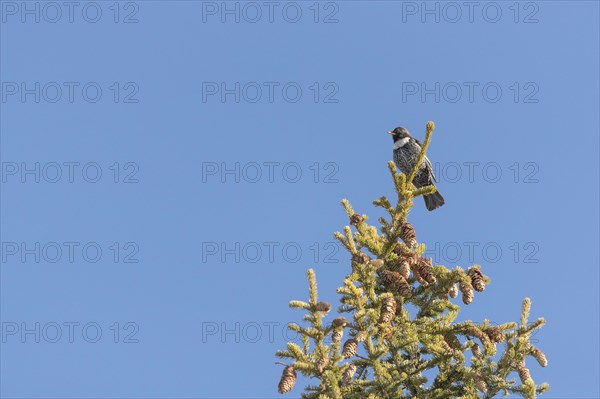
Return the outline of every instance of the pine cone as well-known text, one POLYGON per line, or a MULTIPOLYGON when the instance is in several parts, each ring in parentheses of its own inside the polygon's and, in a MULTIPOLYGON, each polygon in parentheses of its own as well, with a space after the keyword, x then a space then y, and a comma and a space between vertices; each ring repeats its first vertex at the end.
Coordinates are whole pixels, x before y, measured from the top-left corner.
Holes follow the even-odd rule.
POLYGON ((381 279, 385 286, 389 288, 398 293, 404 297, 410 297, 412 294, 411 287, 406 280, 400 273, 393 271, 388 270, 384 270, 380 272, 381 279))
POLYGON ((318 302, 315 306, 315 310, 319 312, 323 312, 326 313, 330 311, 331 310, 331 306, 329 303, 325 302, 318 302))
POLYGON ((472 347, 471 345, 471 350, 474 356, 476 357, 480 357, 481 355, 481 353, 479 345, 476 343, 474 343, 472 347))
POLYGON ((468 330, 468 334, 479 339, 483 342, 485 341, 489 341, 489 339, 485 333, 479 328, 476 326, 470 326, 468 330))
POLYGON ((447 354, 449 355, 453 353, 453 349, 451 347, 446 341, 444 338, 441 343, 442 346, 444 350, 445 354, 447 354))
POLYGON ((472 303, 474 295, 473 290, 473 288, 469 282, 465 279, 461 279, 459 283, 459 288, 462 294, 462 299, 464 304, 468 305, 468 304, 472 303))
POLYGON ((490 327, 485 331, 491 341, 495 343, 499 343, 504 341, 504 336, 501 329, 498 327, 490 327))
POLYGON ((523 384, 525 384, 531 381, 531 378, 529 370, 522 361, 517 368, 518 373, 520 379, 523 384))
POLYGON ((533 348, 531 352, 531 354, 536 360, 540 365, 542 367, 546 367, 548 363, 545 355, 542 351, 537 348, 533 348))
POLYGON ((397 308, 397 304, 394 298, 391 295, 383 297, 380 312, 379 323, 384 323, 386 324, 391 322, 394 318, 397 308))
POLYGON ((411 267, 410 269, 410 265, 407 261, 403 261, 399 263, 399 271, 398 271, 403 278, 404 276, 404 279, 408 279, 410 275, 411 267))
POLYGON ((443 338, 446 343, 454 350, 457 350, 462 352, 462 345, 459 339, 454 334, 450 333, 447 334, 443 336, 443 338))
POLYGON ((358 342, 363 342, 365 341, 367 337, 367 333, 364 331, 362 331, 357 334, 356 334, 355 338, 357 341, 358 342))
POLYGON ((412 290, 410 285, 401 275, 401 279, 400 284, 398 288, 398 293, 403 297, 408 298, 412 296, 412 290))
POLYGON ((322 373, 325 368, 329 362, 329 358, 327 356, 323 356, 319 361, 317 365, 317 369, 319 373, 322 373))
POLYGON ((411 267, 416 263, 419 258, 418 254, 413 252, 403 253, 400 250, 397 254, 398 258, 396 262, 398 270, 406 279, 409 276, 411 267))
POLYGON ((350 218, 350 223, 355 226, 357 226, 364 221, 364 218, 359 214, 354 213, 350 218))
POLYGON ((384 264, 384 260, 380 259, 376 259, 368 262, 368 265, 376 269, 382 268, 384 264))
POLYGON ((284 368, 284 370, 278 386, 278 393, 283 394, 290 392, 294 386, 296 382, 296 372, 293 366, 289 365, 284 368))
POLYGON ((346 385, 350 384, 355 373, 357 368, 356 365, 352 364, 344 371, 342 378, 342 382, 346 385))
POLYGON ((341 316, 336 318, 332 321, 332 326, 335 327, 343 327, 347 326, 348 322, 344 317, 341 316))
POLYGON ((429 285, 429 283, 420 275, 419 270, 419 268, 416 264, 412 269, 413 275, 418 282, 425 287, 429 285))
POLYGON ((481 292, 485 290, 485 278, 479 269, 479 268, 475 267, 471 267, 468 271, 468 276, 470 277, 471 281, 473 287, 476 291, 481 292))
POLYGON ((400 236, 403 241, 411 248, 416 248, 417 244, 416 235, 416 233, 413 227, 409 222, 405 222, 401 227, 400 236))
POLYGON ((452 285, 449 290, 448 293, 451 298, 456 298, 458 294, 458 290, 456 284, 452 284, 452 285))
POLYGON ((353 254, 352 258, 353 262, 357 263, 358 264, 366 264, 370 259, 368 255, 366 253, 362 252, 358 252, 354 254, 353 254))
POLYGON ((388 270, 383 270, 379 272, 381 282, 387 287, 388 287, 392 286, 395 280, 400 276, 399 273, 388 270))
POLYGON ((355 338, 351 338, 347 340, 346 340, 343 346, 342 356, 345 358, 350 358, 356 355, 358 348, 358 342, 355 338))
POLYGON ((417 270, 419 276, 423 279, 430 284, 435 284, 437 281, 433 271, 432 260, 431 258, 419 258, 412 271, 417 270))
POLYGON ((402 245, 398 242, 397 242, 394 247, 393 250, 394 253, 399 256, 402 256, 404 253, 402 245))
POLYGON ((331 324, 333 328, 332 335, 332 341, 335 342, 340 342, 343 336, 344 330, 344 329, 348 324, 348 323, 347 319, 341 316, 334 319, 331 324))
POLYGON ((344 331, 343 330, 342 328, 337 328, 333 330, 332 335, 332 341, 336 342, 340 342, 343 336, 344 331))

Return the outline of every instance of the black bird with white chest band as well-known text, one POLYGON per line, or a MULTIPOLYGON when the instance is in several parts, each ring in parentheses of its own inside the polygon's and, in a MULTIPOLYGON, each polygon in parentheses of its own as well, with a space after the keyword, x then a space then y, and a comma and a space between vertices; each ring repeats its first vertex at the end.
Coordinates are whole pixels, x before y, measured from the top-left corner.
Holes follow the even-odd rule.
MULTIPOLYGON (((411 137, 408 131, 403 127, 398 127, 388 133, 392 135, 394 144, 393 157, 395 164, 402 173, 409 175, 417 161, 422 147, 422 144, 417 140, 411 137)), ((425 155, 413 180, 414 187, 419 188, 434 184, 432 183, 437 181, 434 175, 433 168, 429 159, 425 155)), ((430 211, 438 208, 444 204, 444 199, 440 193, 436 191, 435 193, 424 196, 426 208, 430 211)))

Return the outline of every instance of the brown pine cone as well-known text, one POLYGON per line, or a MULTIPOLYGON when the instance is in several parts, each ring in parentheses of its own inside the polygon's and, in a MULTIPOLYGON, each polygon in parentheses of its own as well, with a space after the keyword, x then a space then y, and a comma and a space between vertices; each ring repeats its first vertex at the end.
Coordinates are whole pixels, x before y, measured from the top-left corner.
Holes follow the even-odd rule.
POLYGON ((459 288, 462 294, 462 299, 464 304, 468 305, 468 304, 472 303, 474 295, 473 290, 473 288, 469 282, 465 279, 461 279, 459 283, 459 288))
POLYGON ((478 267, 471 267, 468 271, 468 276, 470 277, 471 281, 473 287, 476 291, 481 292, 485 290, 485 278, 481 272, 478 267))
POLYGON ((368 262, 368 265, 371 266, 376 269, 382 268, 384 264, 384 260, 382 259, 376 259, 368 262))
POLYGON ((362 216, 362 215, 354 213, 350 218, 350 223, 355 226, 357 226, 364 221, 364 218, 362 216))
POLYGON ((396 262, 397 267, 399 272, 407 279, 409 278, 411 268, 417 261, 419 257, 417 253, 411 252, 409 253, 402 253, 398 254, 398 258, 396 262))
POLYGON ((398 271, 403 278, 404 276, 404 279, 408 279, 410 275, 411 270, 409 262, 403 261, 400 263, 399 264, 399 269, 398 271))
POLYGON ((366 264, 370 259, 368 255, 366 253, 362 252, 358 252, 354 254, 353 254, 352 258, 353 262, 357 263, 358 264, 366 264))
POLYGON ((358 342, 363 342, 365 341, 367 337, 367 333, 364 331, 360 331, 362 332, 357 333, 355 337, 355 338, 357 341, 358 342))
POLYGON ((393 296, 389 295, 382 298, 381 310, 380 311, 379 323, 390 323, 394 319, 397 307, 397 304, 393 296))
POLYGON ((481 356, 481 351, 479 345, 476 343, 474 343, 472 347, 471 345, 471 350, 474 356, 479 357, 481 356))
POLYGON ((437 280, 436 279, 433 269, 432 262, 432 258, 419 258, 416 264, 414 265, 413 270, 414 271, 416 270, 419 276, 423 279, 429 284, 435 284, 437 280))
POLYGON ((399 273, 388 270, 383 270, 379 272, 380 279, 383 284, 387 287, 389 287, 393 286, 396 279, 400 276, 399 273))
POLYGON ((545 355, 542 351, 537 348, 533 348, 531 352, 531 354, 536 360, 540 365, 542 367, 546 367, 548 363, 545 355))
POLYGON ((325 302, 319 302, 315 304, 315 310, 319 312, 323 312, 326 313, 330 311, 331 310, 331 306, 329 303, 325 302))
POLYGON ((344 331, 343 330, 342 328, 337 328, 333 330, 332 335, 332 341, 336 342, 340 342, 343 336, 344 331))
POLYGON ((448 293, 451 298, 456 298, 458 294, 458 290, 456 284, 452 284, 452 286, 450 288, 448 293))
POLYGON ((517 368, 518 373, 520 379, 523 384, 525 384, 531 381, 531 378, 529 370, 522 361, 517 368))
POLYGON ((444 335, 443 339, 452 349, 461 351, 462 353, 462 345, 459 339, 454 334, 450 333, 444 335))
POLYGON ((343 327, 347 326, 348 322, 347 319, 341 316, 336 318, 332 321, 332 326, 335 327, 343 327))
POLYGON ((351 364, 344 372, 342 377, 342 381, 345 385, 349 385, 350 384, 355 373, 357 368, 357 366, 353 364, 351 364))
POLYGON ((293 366, 289 365, 284 368, 284 370, 278 386, 278 393, 283 394, 290 392, 294 386, 296 382, 296 372, 293 366))
POLYGON ((329 358, 326 356, 320 359, 317 365, 317 369, 319 373, 322 373, 329 362, 329 358))
POLYGON ((407 244, 407 246, 414 249, 417 246, 416 233, 413 227, 409 222, 405 222, 401 227, 400 234, 401 239, 407 244))
POLYGON ((420 275, 418 266, 416 265, 414 265, 412 269, 412 271, 414 278, 422 285, 426 287, 430 284, 420 275))
POLYGON ((444 340, 442 340, 441 344, 444 350, 444 353, 448 355, 452 354, 453 352, 453 350, 448 343, 444 340))
POLYGON ((501 329, 498 327, 490 327, 485 331, 491 341, 495 343, 500 343, 504 341, 504 336, 501 329))
POLYGON ((485 342, 490 341, 488 337, 481 329, 476 326, 470 326, 470 327, 467 332, 470 335, 479 339, 483 342, 485 342))
POLYGON ((346 340, 343 346, 342 355, 345 358, 350 358, 356 355, 358 348, 358 342, 355 338, 351 338, 347 340, 346 340))
POLYGON ((402 279, 398 288, 398 292, 402 297, 406 298, 410 298, 412 295, 412 290, 410 285, 401 275, 401 279, 402 279))
POLYGON ((398 293, 404 297, 411 297, 412 293, 411 287, 406 280, 400 273, 393 271, 388 270, 384 270, 380 272, 381 279, 385 286, 389 288, 398 293))
POLYGON ((394 253, 399 256, 403 255, 403 248, 399 242, 397 242, 394 247, 393 250, 394 253))
POLYGON ((334 319, 331 324, 333 328, 332 335, 332 340, 335 342, 340 342, 343 336, 344 330, 344 326, 345 328, 348 324, 348 323, 347 319, 341 316, 334 319))

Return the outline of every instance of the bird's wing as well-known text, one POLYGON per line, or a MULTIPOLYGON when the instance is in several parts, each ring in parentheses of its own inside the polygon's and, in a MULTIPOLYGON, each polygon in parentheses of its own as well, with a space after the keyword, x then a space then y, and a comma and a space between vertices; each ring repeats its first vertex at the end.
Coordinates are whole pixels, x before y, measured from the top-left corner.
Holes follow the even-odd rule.
POLYGON ((437 180, 434 173, 432 164, 431 163, 425 154, 424 161, 428 168, 430 177, 437 183, 437 180))
MULTIPOLYGON (((434 173, 432 164, 431 163, 427 156, 425 155, 423 162, 425 162, 425 163, 428 168, 429 174, 433 181, 437 183, 437 180, 434 173)), ((419 146, 421 149, 423 146, 423 144, 418 140, 413 138, 415 141, 419 146)))

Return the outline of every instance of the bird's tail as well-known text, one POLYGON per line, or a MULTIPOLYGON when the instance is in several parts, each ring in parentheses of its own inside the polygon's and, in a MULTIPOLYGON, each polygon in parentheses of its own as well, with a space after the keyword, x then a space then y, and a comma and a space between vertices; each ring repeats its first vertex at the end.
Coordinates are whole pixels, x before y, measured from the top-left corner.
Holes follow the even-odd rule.
POLYGON ((424 195, 424 199, 426 207, 429 211, 431 211, 440 207, 445 203, 444 199, 440 193, 436 191, 435 193, 427 195, 424 195))

